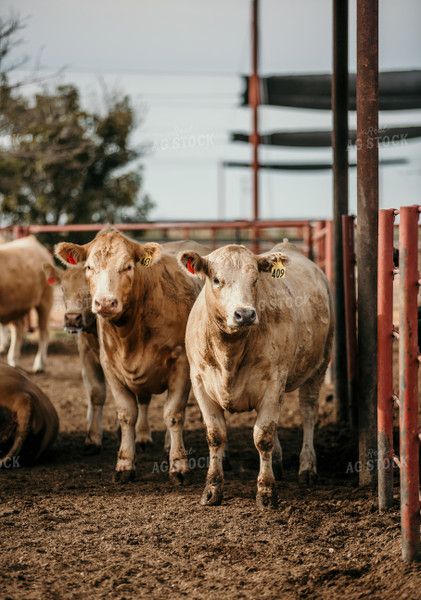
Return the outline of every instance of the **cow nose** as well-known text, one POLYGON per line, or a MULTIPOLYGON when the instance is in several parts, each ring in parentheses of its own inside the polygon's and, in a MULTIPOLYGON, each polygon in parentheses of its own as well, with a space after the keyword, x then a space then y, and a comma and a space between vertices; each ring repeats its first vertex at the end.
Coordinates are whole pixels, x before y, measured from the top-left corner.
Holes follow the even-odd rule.
POLYGON ((104 312, 104 313, 109 312, 114 312, 114 309, 118 308, 117 307, 117 299, 113 298, 95 298, 94 302, 94 306, 95 312, 99 313, 104 312))
POLYGON ((247 326, 251 325, 255 322, 256 318, 256 311, 253 309, 237 309, 234 313, 234 317, 237 324, 241 326, 247 326))
POLYGON ((65 326, 68 327, 73 327, 78 328, 82 327, 82 315, 83 314, 79 313, 67 312, 69 313, 65 313, 64 320, 65 318, 65 326))

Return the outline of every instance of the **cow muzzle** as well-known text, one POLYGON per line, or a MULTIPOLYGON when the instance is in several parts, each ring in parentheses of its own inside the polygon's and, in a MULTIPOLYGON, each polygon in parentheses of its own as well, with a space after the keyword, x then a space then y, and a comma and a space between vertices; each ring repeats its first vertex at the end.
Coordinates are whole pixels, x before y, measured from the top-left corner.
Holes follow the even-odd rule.
POLYGON ((234 321, 236 326, 243 327, 248 327, 254 324, 257 319, 257 315, 255 309, 251 308, 249 309, 245 309, 236 309, 234 312, 234 321))
POLYGON ((104 298, 94 298, 93 302, 92 311, 94 313, 104 317, 112 317, 120 312, 118 300, 112 297, 108 297, 104 298))
POLYGON ((64 329, 69 333, 76 333, 81 330, 82 330, 83 326, 83 318, 82 313, 72 312, 66 312, 64 316, 64 329))

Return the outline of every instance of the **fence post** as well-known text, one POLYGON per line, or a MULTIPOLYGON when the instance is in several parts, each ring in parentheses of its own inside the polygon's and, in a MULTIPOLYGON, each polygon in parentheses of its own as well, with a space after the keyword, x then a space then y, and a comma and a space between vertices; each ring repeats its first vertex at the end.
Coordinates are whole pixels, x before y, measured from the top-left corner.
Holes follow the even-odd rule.
POLYGON ((377 412, 378 426, 378 487, 379 509, 383 510, 393 506, 393 354, 393 242, 395 212, 393 208, 379 211, 378 273, 378 281, 377 294, 378 302, 377 315, 378 349, 377 412))
POLYGON ((399 357, 400 399, 400 448, 401 470, 401 516, 402 538, 402 558, 406 561, 416 560, 419 552, 420 536, 419 462, 418 413, 418 372, 417 298, 418 282, 418 206, 400 208, 400 230, 399 234, 400 248, 399 266, 400 276, 400 334, 399 357))
POLYGON ((333 227, 333 223, 331 220, 327 220, 326 223, 325 248, 325 272, 333 290, 333 227))
POLYGON ((345 314, 346 334, 347 361, 348 381, 348 395, 349 421, 352 428, 357 428, 358 424, 357 370, 357 351, 356 304, 355 257, 354 228, 354 221, 355 217, 352 215, 342 215, 342 229, 343 251, 344 275, 345 314))

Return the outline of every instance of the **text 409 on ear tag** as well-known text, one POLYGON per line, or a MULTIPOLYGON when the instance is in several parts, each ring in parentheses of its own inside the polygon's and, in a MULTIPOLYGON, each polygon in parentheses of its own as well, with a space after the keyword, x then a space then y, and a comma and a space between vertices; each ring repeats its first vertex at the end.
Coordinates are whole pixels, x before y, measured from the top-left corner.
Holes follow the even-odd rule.
POLYGON ((148 253, 141 261, 141 264, 144 266, 149 267, 151 262, 152 257, 151 254, 148 253))
POLYGON ((271 277, 273 278, 280 279, 285 277, 286 271, 286 270, 281 260, 278 260, 278 261, 273 268, 272 271, 271 277))

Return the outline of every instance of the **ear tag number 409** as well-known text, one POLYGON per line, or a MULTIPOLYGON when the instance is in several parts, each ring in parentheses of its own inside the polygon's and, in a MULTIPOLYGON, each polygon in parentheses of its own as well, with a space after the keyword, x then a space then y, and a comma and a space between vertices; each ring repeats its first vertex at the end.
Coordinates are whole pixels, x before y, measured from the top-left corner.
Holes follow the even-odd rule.
POLYGON ((143 257, 141 261, 141 264, 146 267, 149 267, 151 262, 152 257, 151 253, 147 253, 146 256, 143 257))
POLYGON ((272 269, 272 272, 271 277, 276 279, 280 279, 284 278, 286 274, 286 270, 281 260, 279 259, 272 269))

